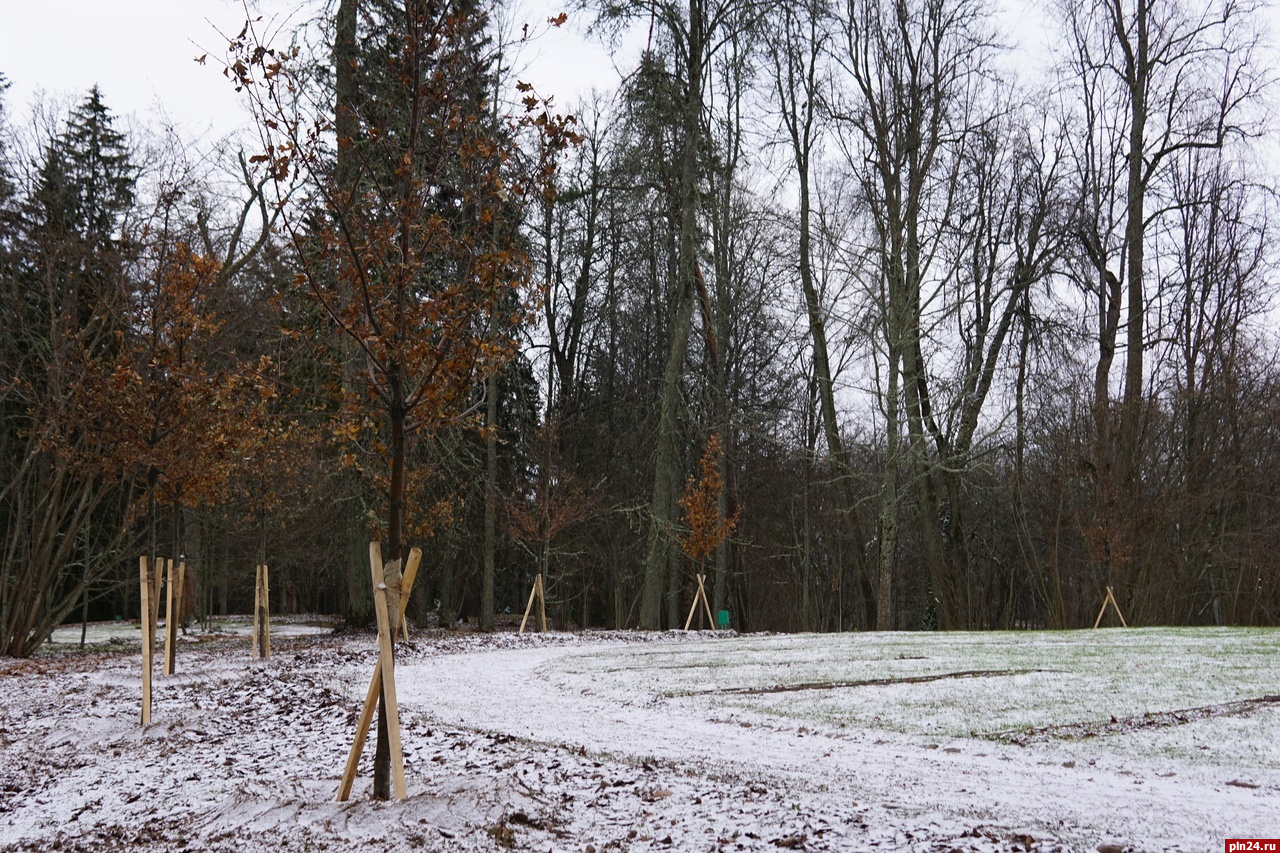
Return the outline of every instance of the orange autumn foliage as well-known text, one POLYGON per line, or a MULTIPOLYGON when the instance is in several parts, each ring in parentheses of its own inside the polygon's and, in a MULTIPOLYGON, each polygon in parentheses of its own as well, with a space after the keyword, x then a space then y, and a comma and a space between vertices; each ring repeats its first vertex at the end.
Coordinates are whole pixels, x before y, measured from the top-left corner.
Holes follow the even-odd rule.
POLYGON ((679 503, 684 510, 688 532, 681 540, 682 550, 692 559, 702 561, 726 539, 731 535, 736 526, 737 513, 727 519, 720 514, 719 499, 724 486, 719 470, 722 453, 718 434, 712 432, 700 462, 700 476, 696 478, 691 476, 679 503))
POLYGON ((524 112, 505 116, 475 92, 477 70, 485 66, 474 53, 485 22, 484 13, 451 14, 423 0, 402 0, 387 37, 388 86, 375 97, 343 104, 341 122, 325 108, 298 107, 311 72, 294 47, 275 49, 254 20, 231 42, 225 73, 246 96, 256 117, 263 150, 248 159, 272 179, 281 228, 293 244, 298 268, 292 286, 322 313, 344 346, 341 404, 333 430, 344 464, 363 473, 385 497, 387 558, 400 557, 406 528, 414 526, 414 492, 430 472, 413 465, 415 444, 448 426, 464 423, 473 410, 472 392, 478 380, 497 370, 517 351, 519 329, 529 321, 538 297, 532 262, 519 231, 525 204, 552 191, 555 153, 576 141, 572 117, 552 115, 549 103, 525 87, 524 112), (533 158, 518 143, 528 138, 533 158))
POLYGON ((255 379, 268 365, 245 366, 215 353, 222 322, 209 304, 210 293, 220 281, 221 263, 195 252, 186 242, 159 240, 153 245, 148 278, 139 283, 111 322, 117 328, 108 346, 74 346, 57 446, 49 447, 83 472, 138 483, 133 508, 135 516, 151 502, 192 506, 222 498, 231 474, 257 440, 262 420, 255 415, 271 389, 255 379), (90 443, 72 441, 77 434, 93 435, 90 443))

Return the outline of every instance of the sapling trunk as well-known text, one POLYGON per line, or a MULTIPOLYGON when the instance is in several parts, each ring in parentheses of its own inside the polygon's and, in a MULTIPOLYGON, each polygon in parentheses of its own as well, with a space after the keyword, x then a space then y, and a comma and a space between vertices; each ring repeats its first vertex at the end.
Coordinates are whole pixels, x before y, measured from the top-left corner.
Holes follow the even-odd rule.
MULTIPOLYGON (((391 445, 391 472, 389 490, 388 561, 397 561, 401 559, 403 513, 405 482, 405 427, 406 415, 398 369, 392 369, 391 387, 393 403, 390 407, 391 445)), ((383 693, 378 699, 377 738, 374 761, 374 779, 373 794, 375 799, 391 799, 391 755, 385 701, 386 679, 383 680, 383 693)), ((394 668, 394 643, 392 649, 393 660, 387 664, 394 668)), ((388 617, 394 621, 395 616, 389 613, 388 617)))

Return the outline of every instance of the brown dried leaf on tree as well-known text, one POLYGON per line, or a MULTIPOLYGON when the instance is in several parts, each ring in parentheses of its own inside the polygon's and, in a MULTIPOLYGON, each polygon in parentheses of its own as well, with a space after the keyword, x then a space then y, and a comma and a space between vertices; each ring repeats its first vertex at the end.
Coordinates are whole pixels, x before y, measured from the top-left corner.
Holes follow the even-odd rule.
POLYGON ((134 479, 146 487, 135 493, 134 516, 157 504, 192 506, 224 497, 231 474, 243 460, 246 446, 258 440, 263 420, 256 414, 267 397, 254 377, 263 365, 253 369, 217 351, 222 322, 209 302, 214 288, 220 284, 221 263, 193 250, 185 241, 158 236, 150 247, 150 273, 121 308, 122 316, 111 321, 119 330, 108 345, 77 346, 71 362, 67 400, 57 447, 48 448, 65 455, 77 469, 116 480, 134 479), (79 431, 93 432, 97 440, 87 445, 65 440, 79 431), (76 455, 76 447, 91 447, 93 453, 76 455))
POLYGON ((737 513, 728 518, 722 517, 718 501, 723 490, 723 482, 719 470, 722 452, 718 434, 711 433, 700 463, 700 475, 696 478, 691 476, 679 503, 684 510, 688 532, 681 540, 682 550, 692 559, 702 561, 721 543, 731 535, 737 524, 737 513))
MULTIPOLYGON (((338 102, 333 114, 296 96, 309 85, 310 70, 296 61, 296 52, 272 49, 253 20, 230 45, 227 67, 255 113, 266 160, 257 164, 274 182, 282 229, 292 243, 300 272, 293 281, 343 341, 340 425, 336 434, 354 438, 343 459, 373 473, 385 497, 387 560, 402 558, 414 476, 413 442, 463 421, 472 409, 471 389, 516 352, 518 328, 529 320, 528 293, 535 289, 531 261, 518 234, 524 204, 549 192, 556 151, 572 142, 571 118, 552 115, 546 99, 526 100, 523 115, 501 115, 482 94, 486 72, 499 58, 482 54, 487 15, 479 9, 447 14, 425 0, 404 0, 380 23, 388 48, 376 63, 385 75, 361 97, 347 97, 346 82, 337 80, 338 102), (534 137, 537 163, 528 162, 519 146, 521 135, 534 137)), ((387 716, 380 712, 374 788, 375 799, 390 797, 387 716)), ((358 26, 339 7, 340 51, 354 44, 358 26)))
POLYGON ((338 127, 325 111, 299 116, 294 95, 306 85, 306 68, 288 53, 267 46, 253 21, 231 44, 228 65, 255 112, 267 160, 259 163, 274 179, 283 230, 294 245, 299 268, 294 284, 325 314, 351 351, 336 435, 348 441, 342 460, 372 478, 386 497, 387 558, 401 557, 412 477, 407 462, 415 440, 466 419, 475 380, 497 369, 517 351, 516 330, 530 319, 531 262, 517 234, 524 203, 548 190, 554 153, 573 142, 573 118, 551 115, 548 101, 539 98, 520 115, 493 118, 491 105, 477 97, 475 70, 485 64, 473 52, 486 21, 483 12, 442 16, 422 0, 404 0, 394 22, 388 88, 366 102, 347 104, 338 127), (528 163, 518 146, 521 136, 535 137, 538 162, 528 163))
POLYGON ((558 444, 558 423, 552 423, 539 430, 538 443, 543 460, 533 481, 531 492, 511 494, 504 501, 505 526, 512 537, 525 542, 550 543, 564 530, 589 518, 596 507, 597 499, 575 474, 565 468, 554 449, 558 444))

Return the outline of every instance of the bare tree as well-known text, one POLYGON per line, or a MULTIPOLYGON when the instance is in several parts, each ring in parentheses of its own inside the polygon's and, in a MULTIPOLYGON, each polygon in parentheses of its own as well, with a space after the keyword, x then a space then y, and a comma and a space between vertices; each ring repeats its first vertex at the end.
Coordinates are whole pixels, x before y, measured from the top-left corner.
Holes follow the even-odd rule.
POLYGON ((946 241, 958 218, 956 189, 964 149, 976 128, 988 119, 982 98, 992 47, 986 15, 978 3, 931 0, 849 0, 840 19, 843 42, 836 56, 851 90, 831 104, 851 172, 857 176, 867 202, 875 251, 873 294, 887 375, 879 394, 885 420, 885 461, 880 493, 877 625, 889 628, 903 476, 911 478, 918 494, 921 546, 935 592, 945 581, 940 504, 925 442, 940 438, 925 348, 941 303, 956 274, 955 256, 946 257, 946 241), (906 448, 899 444, 905 426, 906 448))
MULTIPOLYGON (((680 133, 678 163, 678 272, 671 296, 671 328, 659 399, 660 412, 654 462, 654 474, 640 623, 646 629, 661 628, 663 589, 667 590, 667 622, 674 625, 679 619, 679 589, 672 579, 678 577, 679 549, 671 530, 681 486, 678 418, 680 383, 683 376, 690 332, 702 273, 698 258, 700 243, 698 212, 701 174, 700 153, 704 139, 705 101, 712 58, 735 28, 740 27, 750 5, 744 0, 689 0, 686 8, 672 1, 646 5, 622 1, 601 3, 601 22, 617 22, 644 18, 658 25, 674 55, 682 95, 675 118, 680 133)), ((649 64, 654 56, 650 50, 642 61, 649 64)))
POLYGON ((1149 267, 1153 223, 1162 216, 1162 199, 1174 160, 1181 152, 1221 148, 1228 140, 1250 133, 1262 81, 1256 61, 1257 37, 1251 29, 1256 8, 1252 3, 1186 4, 1164 0, 1100 0, 1058 7, 1066 37, 1058 74, 1070 120, 1078 187, 1078 237, 1089 271, 1078 278, 1095 301, 1098 354, 1094 378, 1097 486, 1096 553, 1105 576, 1130 560, 1139 505, 1136 494, 1148 376, 1145 354, 1161 330, 1148 331, 1149 267), (1110 375, 1119 342, 1122 314, 1124 337, 1123 395, 1117 424, 1112 424, 1110 375))
POLYGON ((773 87, 784 132, 790 146, 792 164, 798 184, 798 270, 811 341, 812 361, 821 418, 822 434, 839 479, 839 493, 844 500, 843 514, 848 527, 853 568, 864 604, 866 625, 888 628, 877 621, 877 597, 871 589, 872 573, 864 549, 865 538, 859 516, 853 466, 844 445, 835 404, 835 378, 831 364, 827 322, 829 307, 823 304, 814 270, 812 207, 815 158, 821 149, 825 73, 821 65, 832 46, 829 11, 820 2, 807 2, 796 5, 782 4, 772 9, 774 30, 768 44, 773 87))

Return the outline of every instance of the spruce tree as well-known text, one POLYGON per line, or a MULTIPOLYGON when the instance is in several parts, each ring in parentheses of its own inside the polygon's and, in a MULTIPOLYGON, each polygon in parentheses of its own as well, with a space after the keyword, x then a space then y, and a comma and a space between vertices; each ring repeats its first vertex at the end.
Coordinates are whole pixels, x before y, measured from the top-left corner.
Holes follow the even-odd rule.
POLYGON ((126 259, 127 246, 121 229, 134 202, 137 173, 125 135, 116 129, 114 117, 104 103, 98 86, 93 87, 86 98, 70 112, 65 130, 47 143, 26 217, 30 221, 28 273, 47 283, 36 291, 58 304, 37 306, 42 312, 52 309, 82 329, 97 312, 100 321, 106 319, 105 307, 121 292, 119 277, 126 259))

